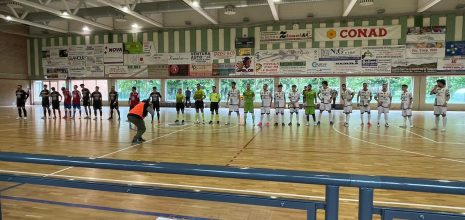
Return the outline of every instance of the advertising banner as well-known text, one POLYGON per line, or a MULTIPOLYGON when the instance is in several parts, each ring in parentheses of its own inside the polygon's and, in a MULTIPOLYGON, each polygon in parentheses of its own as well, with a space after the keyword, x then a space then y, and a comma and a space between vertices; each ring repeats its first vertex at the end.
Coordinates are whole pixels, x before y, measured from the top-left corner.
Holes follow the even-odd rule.
POLYGON ((275 75, 279 74, 280 73, 279 68, 280 70, 279 62, 262 62, 258 63, 258 61, 255 66, 256 68, 256 74, 275 75))
MULTIPOLYGON (((86 46, 84 45, 72 45, 74 46, 70 46, 68 52, 68 65, 71 67, 85 67, 87 58, 86 57, 86 46)), ((71 68, 70 70, 70 75, 71 73, 71 68)))
POLYGON ((361 68, 362 66, 362 72, 365 73, 373 73, 386 74, 391 73, 391 59, 362 59, 361 68))
POLYGON ((361 59, 404 59, 405 57, 405 49, 406 49, 405 45, 395 45, 391 46, 370 46, 362 47, 361 50, 361 59))
POLYGON ((240 56, 236 57, 235 71, 237 75, 253 75, 255 67, 254 61, 252 56, 240 56))
POLYGON ((168 65, 166 64, 156 64, 154 65, 149 65, 148 68, 148 77, 151 78, 167 78, 168 76, 168 65))
POLYGON ((97 45, 86 45, 85 49, 86 57, 86 66, 99 66, 104 65, 104 45, 100 44, 95 44, 97 45))
POLYGON ((191 54, 189 53, 170 53, 168 56, 168 64, 190 64, 191 62, 191 54))
POLYGON ((296 75, 307 74, 307 62, 303 61, 291 61, 287 62, 280 62, 279 65, 279 70, 280 74, 285 75, 296 75))
POLYGON ((325 49, 320 49, 319 60, 320 61, 329 61, 348 60, 360 60, 361 58, 361 48, 323 48, 325 49))
POLYGON ((339 75, 348 74, 362 73, 361 65, 361 61, 359 60, 342 60, 340 61, 331 61, 334 63, 332 67, 332 73, 335 74, 341 74, 339 75))
POLYGON ((105 74, 109 76, 110 77, 125 77, 129 74, 129 70, 127 66, 105 66, 105 74))
POLYGON ((311 41, 312 39, 312 29, 301 29, 299 30, 291 30, 269 31, 261 31, 260 34, 260 43, 269 43, 288 42, 311 41))
POLYGON ((310 62, 307 62, 307 74, 313 75, 316 74, 332 74, 332 71, 334 67, 334 62, 328 61, 314 61, 310 62))
POLYGON ((144 50, 142 42, 127 42, 125 43, 124 44, 124 54, 141 54, 145 51, 144 50))
POLYGON ((445 52, 444 43, 440 42, 432 42, 428 43, 425 42, 421 43, 409 43, 407 44, 406 53, 406 57, 409 58, 429 58, 433 57, 437 58, 441 58, 445 56, 445 52))
POLYGON ((212 63, 212 59, 211 52, 191 52, 191 63, 194 64, 205 64, 212 63))
POLYGON ((181 76, 188 76, 189 74, 190 65, 186 64, 171 64, 173 65, 168 65, 169 76, 174 76, 172 77, 181 76))
POLYGON ((401 25, 392 25, 388 26, 369 26, 349 27, 345 27, 319 28, 315 28, 315 41, 333 41, 356 40, 368 40, 391 39, 396 40, 401 38, 401 25))
POLYGON ((429 26, 427 27, 416 27, 408 28, 406 39, 406 58, 441 58, 445 56, 445 48, 446 28, 441 26, 429 26))
POLYGON ((59 46, 60 47, 46 47, 42 49, 42 63, 43 67, 58 67, 56 68, 62 67, 66 67, 68 64, 68 48, 59 46))
POLYGON ((198 64, 192 64, 190 65, 189 76, 195 76, 199 77, 212 76, 212 64, 200 64, 196 63, 198 64))
POLYGON ((215 76, 225 76, 234 75, 235 73, 235 63, 219 63, 215 64, 216 63, 212 64, 212 75, 215 76))
POLYGON ((394 73, 433 73, 437 71, 437 62, 438 62, 437 58, 426 58, 422 59, 393 59, 392 62, 391 72, 394 73))
POLYGON ((446 42, 445 55, 446 56, 464 56, 465 54, 465 41, 449 41, 451 42, 446 42))
POLYGON ((212 58, 213 59, 217 59, 215 60, 222 59, 235 59, 236 53, 235 49, 230 51, 215 51, 211 52, 212 58))
POLYGON ((113 43, 111 44, 105 44, 104 47, 104 64, 107 65, 113 65, 111 66, 119 65, 123 65, 124 61, 123 52, 123 44, 121 43, 113 43))
POLYGON ((461 71, 465 70, 465 58, 459 57, 448 57, 450 58, 438 59, 437 69, 441 71, 461 71))

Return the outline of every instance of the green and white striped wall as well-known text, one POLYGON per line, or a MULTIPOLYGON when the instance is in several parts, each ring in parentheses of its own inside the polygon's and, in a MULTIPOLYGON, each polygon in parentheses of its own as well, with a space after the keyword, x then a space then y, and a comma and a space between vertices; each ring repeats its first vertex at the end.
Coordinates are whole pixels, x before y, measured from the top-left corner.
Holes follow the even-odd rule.
POLYGON ((239 27, 231 28, 212 28, 173 30, 160 31, 136 33, 117 33, 101 34, 86 36, 67 36, 51 38, 29 39, 27 43, 28 51, 29 77, 35 79, 39 79, 43 78, 43 70, 40 55, 41 47, 50 46, 56 46, 126 42, 149 41, 153 41, 155 44, 159 53, 184 52, 214 51, 219 50, 229 50, 234 48, 235 38, 246 35, 250 37, 256 36, 256 49, 265 50, 278 49, 311 48, 352 47, 387 45, 396 45, 405 43, 405 35, 407 27, 432 25, 447 26, 447 32, 446 37, 447 41, 454 41, 465 40, 465 30, 464 25, 465 16, 461 15, 452 14, 448 15, 414 16, 402 16, 394 18, 386 18, 382 19, 376 18, 359 19, 343 21, 322 21, 267 25, 243 28, 239 27), (322 27, 339 27, 362 26, 391 25, 395 25, 399 23, 402 27, 402 38, 399 40, 360 40, 328 42, 298 42, 284 43, 258 44, 258 36, 260 31, 271 30, 298 29, 306 29, 322 27))

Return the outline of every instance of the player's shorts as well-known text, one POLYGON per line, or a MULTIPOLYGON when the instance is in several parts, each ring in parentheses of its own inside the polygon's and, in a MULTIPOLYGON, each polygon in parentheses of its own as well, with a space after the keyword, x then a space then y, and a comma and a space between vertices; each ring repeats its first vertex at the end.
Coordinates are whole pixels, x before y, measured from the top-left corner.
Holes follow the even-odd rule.
POLYGON ((83 98, 83 106, 89 106, 92 104, 90 102, 90 98, 83 98))
POLYGON ((60 102, 58 101, 52 101, 52 108, 55 109, 59 109, 60 107, 60 102))
POLYGON ((298 113, 299 111, 299 107, 293 107, 289 108, 290 113, 298 113))
POLYGON ((102 109, 102 102, 100 101, 94 101, 93 104, 93 108, 96 109, 102 109))
POLYGON ((184 103, 176 103, 176 111, 184 111, 184 107, 185 109, 184 103))
POLYGON ((244 106, 244 113, 252 113, 254 112, 254 108, 253 103, 245 103, 244 106))
POLYGON ((331 111, 332 108, 330 103, 320 103, 319 106, 319 110, 322 111, 331 111))
POLYGON ((279 107, 275 108, 275 113, 278 114, 284 114, 284 109, 286 108, 282 107, 279 107))
POLYGON ((402 109, 402 116, 405 117, 412 116, 412 109, 402 109))
POLYGON ((388 107, 378 106, 377 110, 378 108, 378 114, 382 114, 383 113, 388 114, 389 112, 389 108, 388 107))
POLYGON ((81 108, 80 103, 73 103, 72 107, 74 108, 72 109, 80 109, 81 108))
POLYGON ((308 115, 314 115, 315 113, 315 106, 306 106, 305 109, 305 114, 308 115))
POLYGON ((441 106, 433 106, 434 115, 446 115, 447 111, 447 107, 441 106))
POLYGON ((239 112, 239 105, 237 104, 229 104, 229 112, 239 112))
POLYGON ((25 107, 25 101, 20 100, 22 101, 17 100, 17 107, 25 107))
POLYGON ((366 112, 366 113, 370 114, 371 112, 371 110, 370 105, 366 105, 368 106, 360 106, 360 113, 362 114, 366 112))
POLYGON ((160 102, 159 101, 155 101, 153 102, 152 103, 153 107, 155 111, 160 111, 160 102))
POLYGON ((204 102, 202 101, 195 101, 195 107, 196 111, 198 109, 204 109, 204 102))
POLYGON ((348 106, 344 106, 343 109, 343 113, 348 114, 352 113, 352 105, 346 105, 348 106))
POLYGON ((261 110, 261 114, 270 114, 270 109, 272 109, 268 106, 269 107, 263 107, 262 105, 261 110))
POLYGON ((72 106, 71 103, 64 103, 64 108, 67 109, 71 109, 72 106))
POLYGON ((219 108, 219 103, 217 102, 211 102, 210 105, 210 110, 211 112, 215 111, 218 112, 219 108))
POLYGON ((118 107, 118 102, 110 102, 110 109, 118 109, 119 105, 118 107))
POLYGON ((42 101, 42 107, 46 108, 50 107, 50 101, 47 99, 43 100, 42 101))

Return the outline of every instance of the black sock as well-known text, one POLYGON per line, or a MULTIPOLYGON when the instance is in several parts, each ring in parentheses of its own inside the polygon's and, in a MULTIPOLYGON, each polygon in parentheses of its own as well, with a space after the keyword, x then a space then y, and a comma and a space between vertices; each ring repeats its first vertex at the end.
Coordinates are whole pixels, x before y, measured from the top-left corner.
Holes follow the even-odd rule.
POLYGON ((21 108, 23 109, 24 117, 27 117, 27 112, 25 108, 26 107, 21 108))
POLYGON ((120 113, 119 109, 117 109, 118 117, 120 117, 120 113))
POLYGON ((312 114, 312 117, 313 121, 316 121, 316 117, 315 114, 312 114))
POLYGON ((113 116, 113 110, 111 108, 110 113, 110 118, 114 117, 113 116))
POLYGON ((47 113, 46 108, 43 108, 44 117, 47 117, 47 113))
POLYGON ((100 117, 102 117, 102 111, 103 110, 99 109, 100 117))
POLYGON ((21 108, 18 108, 18 111, 19 117, 22 117, 22 112, 21 108))

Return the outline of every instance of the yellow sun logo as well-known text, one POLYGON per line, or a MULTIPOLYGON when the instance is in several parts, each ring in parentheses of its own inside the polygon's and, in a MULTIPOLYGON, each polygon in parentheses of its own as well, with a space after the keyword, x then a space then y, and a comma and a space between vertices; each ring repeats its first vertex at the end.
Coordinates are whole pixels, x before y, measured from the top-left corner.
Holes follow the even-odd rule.
POLYGON ((331 29, 327 31, 327 37, 330 39, 332 39, 336 37, 336 31, 333 29, 331 29))

